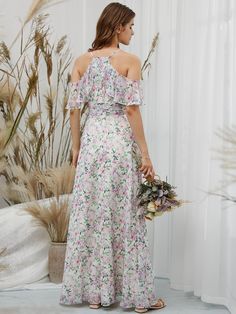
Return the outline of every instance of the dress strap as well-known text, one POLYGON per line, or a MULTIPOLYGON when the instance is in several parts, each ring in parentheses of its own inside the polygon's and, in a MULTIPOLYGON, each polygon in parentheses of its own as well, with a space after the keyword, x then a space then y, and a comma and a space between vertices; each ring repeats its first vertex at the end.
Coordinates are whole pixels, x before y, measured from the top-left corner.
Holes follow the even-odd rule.
POLYGON ((110 54, 112 55, 109 55, 109 59, 111 57, 119 51, 121 50, 119 49, 115 50, 110 54))
MULTIPOLYGON (((121 49, 116 49, 118 50, 114 50, 108 57, 110 58, 111 57, 119 51, 121 49)), ((92 51, 89 51, 90 54, 93 58, 95 56, 92 51)))

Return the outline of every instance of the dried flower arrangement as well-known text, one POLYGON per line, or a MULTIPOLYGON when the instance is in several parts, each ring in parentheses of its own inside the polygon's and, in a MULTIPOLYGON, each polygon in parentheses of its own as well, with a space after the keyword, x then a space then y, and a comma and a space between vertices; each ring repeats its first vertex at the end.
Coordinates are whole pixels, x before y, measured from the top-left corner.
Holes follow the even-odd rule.
POLYGON ((146 219, 152 220, 155 216, 161 216, 165 212, 170 212, 175 208, 180 206, 187 202, 182 200, 178 200, 176 192, 173 190, 177 187, 170 185, 167 181, 162 181, 158 175, 159 179, 155 179, 151 181, 147 179, 141 184, 138 195, 139 201, 139 205, 145 208, 144 214, 146 219))
POLYGON ((45 190, 46 186, 38 182, 38 176, 43 176, 48 169, 59 171, 62 166, 71 161, 69 120, 65 108, 68 95, 68 83, 71 77, 66 73, 72 59, 66 44, 66 36, 62 37, 56 44, 50 45, 49 30, 45 23, 47 15, 38 15, 32 22, 30 33, 27 39, 23 38, 23 33, 20 43, 20 55, 15 63, 11 60, 10 51, 4 42, 0 42, 0 72, 2 76, 0 82, 0 105, 1 115, 4 126, 0 131, 0 175, 5 177, 5 182, 1 192, 2 196, 9 205, 16 203, 53 196, 52 191, 45 190), (46 67, 45 76, 42 68, 46 67), (44 107, 46 114, 42 112, 44 107), (19 191, 25 190, 23 194, 19 191))
POLYGON ((40 205, 39 202, 34 202, 25 207, 24 210, 35 218, 36 225, 40 225, 46 228, 52 242, 56 242, 65 243, 67 235, 69 220, 69 198, 62 199, 58 194, 58 197, 50 199, 50 205, 40 205))
POLYGON ((67 236, 69 224, 70 214, 69 208, 70 206, 69 197, 57 194, 57 197, 49 200, 49 205, 46 204, 42 205, 38 201, 28 205, 24 209, 25 213, 31 214, 34 219, 35 224, 42 226, 46 229, 50 237, 51 241, 49 248, 48 255, 48 266, 49 278, 51 282, 60 283, 62 280, 64 267, 64 263, 66 248, 67 236))

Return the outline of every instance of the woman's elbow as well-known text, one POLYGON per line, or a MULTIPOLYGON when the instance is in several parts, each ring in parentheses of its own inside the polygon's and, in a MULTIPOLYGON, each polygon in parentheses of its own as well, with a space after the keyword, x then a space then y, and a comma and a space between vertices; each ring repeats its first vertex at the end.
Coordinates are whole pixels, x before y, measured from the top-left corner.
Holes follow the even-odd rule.
POLYGON ((124 109, 126 114, 131 115, 139 111, 139 106, 137 105, 129 105, 124 108, 126 109, 124 109))
POLYGON ((71 108, 70 111, 70 116, 73 116, 80 115, 81 109, 79 108, 71 108))

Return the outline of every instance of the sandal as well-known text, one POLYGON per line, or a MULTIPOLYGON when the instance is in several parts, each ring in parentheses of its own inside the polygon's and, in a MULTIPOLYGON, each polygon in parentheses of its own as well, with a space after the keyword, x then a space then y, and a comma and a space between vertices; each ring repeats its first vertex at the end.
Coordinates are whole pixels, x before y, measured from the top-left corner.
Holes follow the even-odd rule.
POLYGON ((167 305, 166 304, 162 299, 158 299, 156 304, 152 305, 148 308, 141 308, 137 307, 135 308, 135 312, 140 313, 145 313, 149 310, 156 310, 154 309, 158 310, 163 308, 167 305))
POLYGON ((160 297, 157 301, 157 303, 153 305, 150 305, 152 306, 148 308, 150 309, 162 309, 163 308, 167 305, 160 297))
POLYGON ((92 309, 97 309, 101 307, 101 303, 97 304, 89 304, 89 307, 92 309))

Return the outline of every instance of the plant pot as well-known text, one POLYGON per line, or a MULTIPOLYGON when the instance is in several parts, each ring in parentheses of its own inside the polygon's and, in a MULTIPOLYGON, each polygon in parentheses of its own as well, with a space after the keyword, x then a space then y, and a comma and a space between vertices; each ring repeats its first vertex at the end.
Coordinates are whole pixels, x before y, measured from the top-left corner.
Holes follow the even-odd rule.
POLYGON ((54 283, 61 283, 62 281, 64 269, 64 265, 66 248, 66 243, 55 242, 51 242, 50 244, 48 257, 49 277, 50 281, 54 283))

